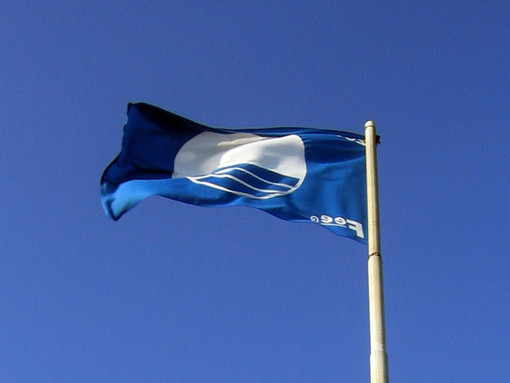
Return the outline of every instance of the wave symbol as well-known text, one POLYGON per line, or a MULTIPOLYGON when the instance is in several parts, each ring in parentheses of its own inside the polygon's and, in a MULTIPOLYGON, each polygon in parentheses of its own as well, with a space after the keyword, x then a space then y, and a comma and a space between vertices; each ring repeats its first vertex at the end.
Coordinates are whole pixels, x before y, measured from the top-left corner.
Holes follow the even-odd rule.
POLYGON ((241 165, 219 169, 208 175, 187 178, 193 182, 249 198, 264 199, 275 197, 291 193, 299 186, 300 179, 288 176, 251 164, 243 164, 241 165))
POLYGON ((204 132, 194 137, 183 145, 177 154, 174 163, 174 171, 172 178, 186 178, 194 183, 242 196, 247 198, 264 199, 285 195, 293 192, 301 185, 306 175, 306 164, 304 154, 304 145, 300 137, 296 135, 291 135, 280 137, 267 137, 246 133, 238 133, 224 134, 209 132, 204 132))

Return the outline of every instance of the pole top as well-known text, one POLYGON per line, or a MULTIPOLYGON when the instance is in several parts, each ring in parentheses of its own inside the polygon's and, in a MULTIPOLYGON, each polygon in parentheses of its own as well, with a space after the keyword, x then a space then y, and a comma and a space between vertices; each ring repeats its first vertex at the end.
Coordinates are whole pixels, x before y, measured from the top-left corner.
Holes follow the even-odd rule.
POLYGON ((365 129, 369 128, 370 127, 374 127, 375 129, 375 122, 372 120, 368 120, 365 124, 365 129))

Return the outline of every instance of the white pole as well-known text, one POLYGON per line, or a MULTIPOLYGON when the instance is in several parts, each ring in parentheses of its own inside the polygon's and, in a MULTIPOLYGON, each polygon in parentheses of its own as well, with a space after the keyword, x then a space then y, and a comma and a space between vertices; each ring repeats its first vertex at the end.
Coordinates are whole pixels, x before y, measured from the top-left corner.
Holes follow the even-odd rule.
POLYGON ((377 166, 377 156, 376 151, 377 139, 374 121, 367 121, 365 126, 367 180, 368 231, 368 245, 369 249, 368 266, 369 298, 370 332, 370 346, 371 350, 370 359, 370 369, 371 383, 388 383, 388 359, 386 351, 386 343, 383 286, 382 263, 380 244, 379 221, 378 187, 377 166))

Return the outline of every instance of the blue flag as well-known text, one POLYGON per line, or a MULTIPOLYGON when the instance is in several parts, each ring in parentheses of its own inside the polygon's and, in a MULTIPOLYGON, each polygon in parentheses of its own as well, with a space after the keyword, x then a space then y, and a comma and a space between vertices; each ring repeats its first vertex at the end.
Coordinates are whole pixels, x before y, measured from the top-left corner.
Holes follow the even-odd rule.
POLYGON ((145 103, 128 104, 128 119, 125 126, 121 152, 105 170, 101 179, 101 198, 106 214, 115 220, 147 197, 157 195, 200 206, 247 206, 260 209, 282 219, 295 222, 310 222, 324 226, 336 234, 349 237, 367 244, 366 168, 364 137, 358 134, 322 129, 300 128, 222 129, 205 126, 145 103))

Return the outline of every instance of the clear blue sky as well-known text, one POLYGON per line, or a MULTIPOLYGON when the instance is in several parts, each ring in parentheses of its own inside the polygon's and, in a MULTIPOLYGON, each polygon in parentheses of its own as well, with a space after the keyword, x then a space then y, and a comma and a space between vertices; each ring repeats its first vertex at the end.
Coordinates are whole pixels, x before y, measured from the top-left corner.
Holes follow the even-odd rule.
POLYGON ((366 247, 313 225, 289 223, 249 208, 198 208, 159 198, 149 199, 114 223, 105 218, 99 200, 99 179, 104 167, 119 153, 127 101, 146 101, 213 127, 243 127, 285 125, 325 127, 362 133, 365 120, 375 119, 382 142, 378 152, 390 382, 505 382, 510 374, 508 333, 510 322, 509 279, 510 99, 510 4, 500 1, 327 1, 221 1, 1 2, 0 15, 1 206, 0 210, 0 381, 9 383, 58 382, 236 382, 369 382, 369 345, 366 247))

